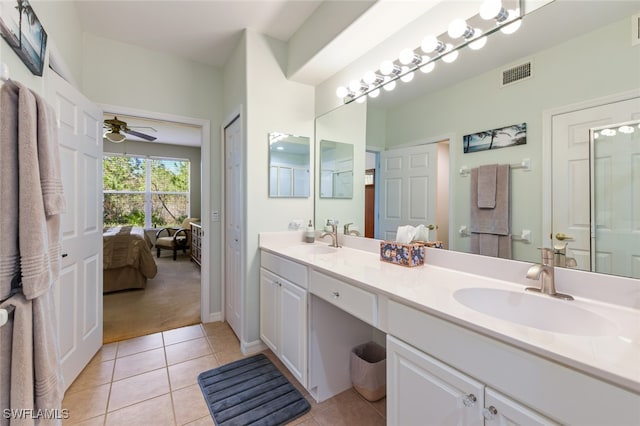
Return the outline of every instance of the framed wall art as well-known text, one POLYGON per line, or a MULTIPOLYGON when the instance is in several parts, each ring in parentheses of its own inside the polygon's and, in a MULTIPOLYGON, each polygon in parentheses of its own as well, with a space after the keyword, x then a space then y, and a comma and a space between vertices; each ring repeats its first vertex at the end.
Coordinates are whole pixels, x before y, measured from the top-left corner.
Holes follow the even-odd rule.
POLYGON ((0 32, 2 36, 26 65, 32 73, 42 77, 47 39, 47 34, 41 24, 28 0, 16 0, 14 1, 4 1, 0 2, 0 32))
POLYGON ((486 150, 496 149, 526 144, 527 129, 526 122, 505 127, 488 130, 463 136, 463 145, 464 153, 468 153, 486 150))

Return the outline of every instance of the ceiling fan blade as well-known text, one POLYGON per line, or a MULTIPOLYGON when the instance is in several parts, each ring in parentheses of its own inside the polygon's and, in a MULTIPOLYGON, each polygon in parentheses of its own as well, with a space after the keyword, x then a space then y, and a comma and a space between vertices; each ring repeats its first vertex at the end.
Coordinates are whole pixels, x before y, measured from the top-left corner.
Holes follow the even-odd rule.
POLYGON ((131 135, 150 141, 154 141, 158 138, 143 133, 132 130, 127 128, 128 129, 123 129, 124 132, 131 135))

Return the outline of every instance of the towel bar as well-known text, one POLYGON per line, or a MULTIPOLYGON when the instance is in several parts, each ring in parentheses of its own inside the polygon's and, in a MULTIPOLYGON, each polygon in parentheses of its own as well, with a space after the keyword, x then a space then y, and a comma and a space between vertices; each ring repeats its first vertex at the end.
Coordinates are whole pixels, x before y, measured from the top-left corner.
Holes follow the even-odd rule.
MULTIPOLYGON (((514 241, 521 241, 525 243, 531 243, 531 230, 524 229, 519 235, 511 235, 511 239, 514 241)), ((471 233, 468 230, 468 226, 464 225, 459 228, 458 232, 461 237, 470 237, 471 233)))
MULTIPOLYGON (((520 163, 516 163, 510 164, 510 169, 524 169, 524 171, 530 171, 531 169, 531 159, 529 158, 524 158, 520 163)), ((471 173, 471 169, 467 166, 462 166, 459 170, 459 174, 462 176, 469 176, 471 173)))

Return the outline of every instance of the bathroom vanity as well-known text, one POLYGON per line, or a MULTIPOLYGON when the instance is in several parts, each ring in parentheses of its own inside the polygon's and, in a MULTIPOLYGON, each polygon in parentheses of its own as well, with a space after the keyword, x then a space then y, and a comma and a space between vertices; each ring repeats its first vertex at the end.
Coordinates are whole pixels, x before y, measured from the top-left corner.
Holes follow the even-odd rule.
POLYGON ((371 339, 387 346, 387 424, 392 425, 433 424, 503 424, 504 420, 519 424, 575 424, 640 425, 640 316, 637 285, 630 280, 602 277, 613 281, 609 288, 622 295, 602 301, 587 298, 592 284, 586 281, 576 284, 570 280, 583 277, 571 270, 557 275, 557 288, 576 297, 572 302, 524 292, 525 287, 537 284, 524 278, 530 264, 427 248, 425 266, 408 268, 379 261, 378 241, 341 236, 342 248, 330 248, 326 242, 304 244, 302 232, 261 233, 261 337, 318 402, 350 388, 349 357, 352 348, 371 339))

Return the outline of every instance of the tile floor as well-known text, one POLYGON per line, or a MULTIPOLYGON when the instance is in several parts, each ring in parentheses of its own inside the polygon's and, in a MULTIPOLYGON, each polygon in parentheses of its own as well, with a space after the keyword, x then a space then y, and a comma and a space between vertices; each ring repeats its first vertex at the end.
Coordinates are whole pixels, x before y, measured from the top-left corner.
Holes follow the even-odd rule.
MULTIPOLYGON (((201 372, 238 359, 243 358, 237 338, 226 323, 216 322, 185 327, 105 345, 101 349, 66 392, 62 407, 68 410, 69 416, 63 425, 124 425, 128 426, 147 425, 214 425, 202 395, 196 377, 201 372)), ((267 355, 305 396, 312 406, 310 412, 292 422, 291 426, 332 425, 385 425, 386 399, 371 404, 353 390, 349 390, 319 404, 314 401, 270 351, 265 351, 267 355)))

